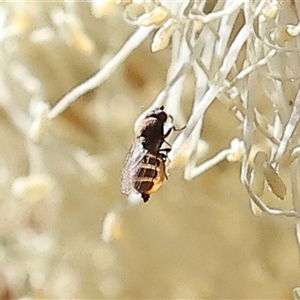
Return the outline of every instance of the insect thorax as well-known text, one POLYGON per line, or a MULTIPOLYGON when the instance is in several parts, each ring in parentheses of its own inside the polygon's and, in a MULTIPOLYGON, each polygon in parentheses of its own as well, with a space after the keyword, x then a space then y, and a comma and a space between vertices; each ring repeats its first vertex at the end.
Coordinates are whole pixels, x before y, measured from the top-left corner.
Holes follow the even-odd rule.
POLYGON ((156 154, 160 148, 164 140, 164 136, 163 127, 164 123, 155 118, 149 118, 145 120, 143 125, 140 130, 140 135, 143 139, 142 143, 143 143, 144 147, 151 153, 156 154))

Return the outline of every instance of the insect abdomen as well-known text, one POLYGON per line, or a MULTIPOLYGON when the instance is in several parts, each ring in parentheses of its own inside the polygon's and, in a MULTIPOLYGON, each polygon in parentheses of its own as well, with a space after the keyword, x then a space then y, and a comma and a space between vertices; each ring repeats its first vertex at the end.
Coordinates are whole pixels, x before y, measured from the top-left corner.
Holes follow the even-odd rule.
MULTIPOLYGON (((134 188, 138 193, 149 195, 155 192, 160 188, 165 177, 165 167, 163 159, 159 156, 155 156, 149 153, 144 157, 141 163, 137 172, 137 176, 134 184, 134 188)), ((145 202, 147 200, 143 197, 145 202)))

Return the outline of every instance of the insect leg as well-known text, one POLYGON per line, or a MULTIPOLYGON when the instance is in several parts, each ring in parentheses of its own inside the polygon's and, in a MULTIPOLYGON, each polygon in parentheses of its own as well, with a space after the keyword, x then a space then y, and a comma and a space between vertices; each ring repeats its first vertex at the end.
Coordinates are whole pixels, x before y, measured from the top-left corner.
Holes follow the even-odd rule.
POLYGON ((186 124, 184 127, 180 128, 176 128, 176 126, 174 125, 169 129, 168 130, 164 136, 164 139, 169 136, 169 134, 173 131, 180 131, 186 128, 186 124))
POLYGON ((181 131, 186 128, 186 125, 181 128, 176 128, 174 124, 172 127, 172 129, 175 131, 181 131))
POLYGON ((164 143, 166 143, 171 149, 172 145, 165 140, 164 139, 164 143))
POLYGON ((164 149, 159 149, 159 151, 158 151, 161 156, 165 159, 167 158, 167 154, 171 151, 171 148, 162 148, 164 149))
POLYGON ((164 139, 169 136, 169 135, 172 131, 172 129, 173 131, 175 127, 174 126, 174 125, 169 129, 168 130, 166 133, 165 135, 164 133, 164 139))
MULTIPOLYGON (((176 131, 180 131, 186 128, 186 126, 185 126, 181 128, 176 128, 174 124, 171 129, 172 130, 176 131)), ((174 120, 174 119, 172 115, 168 115, 168 119, 169 117, 171 121, 172 124, 174 120)))

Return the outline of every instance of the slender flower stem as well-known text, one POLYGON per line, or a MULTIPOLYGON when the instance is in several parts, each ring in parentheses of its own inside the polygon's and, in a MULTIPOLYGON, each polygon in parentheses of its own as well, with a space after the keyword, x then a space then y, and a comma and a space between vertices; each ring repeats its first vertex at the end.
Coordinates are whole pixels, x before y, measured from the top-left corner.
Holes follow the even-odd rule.
POLYGON ((124 62, 134 49, 138 48, 148 37, 155 28, 151 26, 149 27, 141 27, 127 40, 119 51, 112 58, 104 67, 86 81, 80 84, 74 88, 62 98, 58 102, 48 114, 49 119, 54 119, 66 110, 70 105, 76 101, 82 96, 88 92, 96 88, 110 77, 116 70, 122 62, 124 62))

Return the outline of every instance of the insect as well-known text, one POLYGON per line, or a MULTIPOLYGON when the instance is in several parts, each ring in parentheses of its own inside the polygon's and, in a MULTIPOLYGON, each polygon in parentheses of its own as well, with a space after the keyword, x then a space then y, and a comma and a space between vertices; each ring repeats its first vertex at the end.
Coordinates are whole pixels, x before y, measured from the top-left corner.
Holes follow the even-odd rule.
POLYGON ((151 194, 157 191, 161 186, 165 178, 168 179, 167 175, 166 175, 165 162, 167 158, 167 154, 171 149, 170 147, 162 149, 162 144, 166 143, 170 146, 164 139, 174 130, 177 130, 174 125, 164 134, 164 125, 168 118, 174 119, 165 113, 163 105, 159 108, 156 108, 149 113, 142 122, 138 130, 135 141, 131 147, 125 161, 121 176, 121 191, 125 194, 129 194, 133 191, 140 193, 144 202, 148 201, 151 194))

